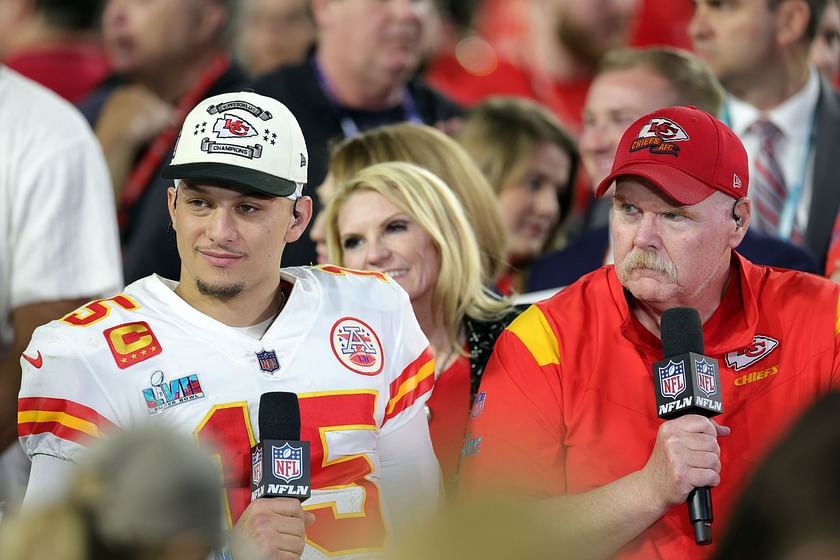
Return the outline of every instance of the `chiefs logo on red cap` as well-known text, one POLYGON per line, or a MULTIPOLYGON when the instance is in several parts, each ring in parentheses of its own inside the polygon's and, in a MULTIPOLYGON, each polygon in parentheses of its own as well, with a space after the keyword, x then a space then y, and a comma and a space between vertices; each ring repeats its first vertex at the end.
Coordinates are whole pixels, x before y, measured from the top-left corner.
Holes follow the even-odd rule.
POLYGON ((653 117, 641 129, 635 140, 630 144, 630 151, 633 152, 645 149, 649 149, 651 153, 677 156, 679 151, 679 146, 675 143, 685 141, 690 139, 684 128, 672 120, 662 117, 653 117))

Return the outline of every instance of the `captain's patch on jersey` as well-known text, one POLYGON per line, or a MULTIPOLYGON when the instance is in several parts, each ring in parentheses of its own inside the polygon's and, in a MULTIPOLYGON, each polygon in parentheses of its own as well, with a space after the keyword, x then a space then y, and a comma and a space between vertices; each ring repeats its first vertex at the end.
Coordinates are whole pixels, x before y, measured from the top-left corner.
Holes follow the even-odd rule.
POLYGON ((162 353, 162 349, 156 337, 147 323, 142 321, 122 324, 105 330, 103 334, 119 368, 124 369, 162 353))
POLYGON ((169 408, 183 403, 202 398, 205 396, 197 374, 192 374, 169 381, 160 369, 151 374, 150 387, 144 389, 143 394, 149 414, 155 414, 169 408))
POLYGON ((382 347, 377 335, 370 326, 358 319, 350 317, 345 317, 338 320, 332 327, 330 336, 333 353, 343 365, 352 371, 364 375, 378 375, 383 369, 383 354, 382 347))

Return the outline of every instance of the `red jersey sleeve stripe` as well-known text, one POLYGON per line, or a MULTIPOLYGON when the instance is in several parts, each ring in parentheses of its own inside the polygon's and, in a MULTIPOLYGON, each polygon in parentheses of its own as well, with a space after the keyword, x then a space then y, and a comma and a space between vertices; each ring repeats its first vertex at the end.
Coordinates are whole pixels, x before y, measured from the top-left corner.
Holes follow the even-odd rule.
POLYGON ((55 422, 29 422, 19 423, 18 428, 18 436, 24 437, 46 433, 50 433, 62 439, 75 442, 86 446, 92 438, 97 438, 102 437, 101 432, 96 433, 80 430, 59 421, 55 422))
POLYGON ((386 409, 385 420, 395 416, 410 406, 421 396, 432 389, 434 382, 434 359, 430 347, 427 347, 418 358, 408 365, 400 376, 390 383, 390 398, 386 409))
POLYGON ((91 408, 69 400, 50 398, 27 397, 19 399, 18 406, 18 429, 19 435, 24 436, 47 432, 51 432, 58 436, 75 441, 90 437, 102 437, 103 433, 115 428, 111 422, 91 408))

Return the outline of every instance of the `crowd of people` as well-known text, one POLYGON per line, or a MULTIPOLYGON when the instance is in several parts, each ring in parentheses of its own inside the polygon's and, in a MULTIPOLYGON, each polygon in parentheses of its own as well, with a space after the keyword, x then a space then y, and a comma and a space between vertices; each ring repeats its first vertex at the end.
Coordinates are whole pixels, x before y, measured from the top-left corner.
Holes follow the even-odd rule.
POLYGON ((840 361, 840 0, 470 0, 11 0, 0 15, 0 115, 4 116, 0 273, 0 558, 203 558, 265 559, 471 557, 680 558, 837 558, 840 538, 831 480, 840 361), (266 445, 271 474, 251 448, 268 436, 261 396, 278 391, 296 394, 299 429, 284 446, 266 445), (676 307, 695 309, 702 326, 685 369, 669 351, 664 317, 676 307), (714 546, 702 546, 684 504, 703 488, 714 489, 714 546), (660 394, 683 399, 691 413, 663 417, 660 394), (714 419, 690 406, 710 397, 724 403, 714 419), (268 473, 278 481, 266 498, 251 491, 268 473), (312 492, 304 501, 283 492, 304 480, 312 492))

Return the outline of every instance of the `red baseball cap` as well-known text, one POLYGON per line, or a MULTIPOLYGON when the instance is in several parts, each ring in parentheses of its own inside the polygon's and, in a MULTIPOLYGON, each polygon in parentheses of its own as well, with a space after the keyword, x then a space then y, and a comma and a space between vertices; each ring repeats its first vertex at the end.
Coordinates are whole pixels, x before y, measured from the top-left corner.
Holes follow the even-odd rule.
POLYGON ((747 153, 740 139, 723 123, 711 115, 694 107, 675 106, 658 110, 636 120, 624 133, 618 146, 611 173, 599 183, 595 197, 601 197, 610 187, 616 179, 625 176, 639 176, 652 182, 668 197, 683 205, 692 205, 700 202, 718 190, 737 199, 747 195, 749 178, 747 153))

